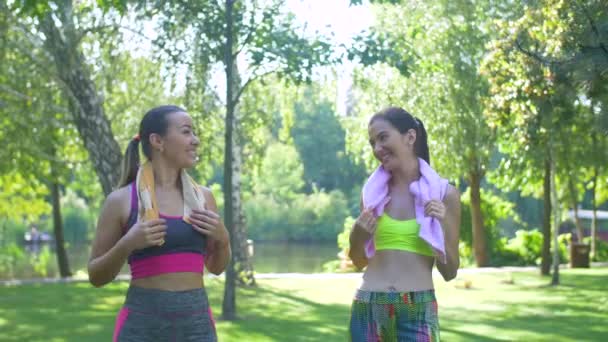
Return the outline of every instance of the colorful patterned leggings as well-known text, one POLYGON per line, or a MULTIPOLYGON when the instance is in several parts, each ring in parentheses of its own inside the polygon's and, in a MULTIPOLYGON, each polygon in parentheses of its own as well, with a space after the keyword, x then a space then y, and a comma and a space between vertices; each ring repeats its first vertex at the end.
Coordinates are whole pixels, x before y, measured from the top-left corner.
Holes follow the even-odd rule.
POLYGON ((374 292, 357 290, 351 309, 350 332, 350 339, 354 342, 391 342, 396 341, 435 342, 440 340, 437 304, 434 290, 430 290, 410 292, 374 292))
POLYGON ((117 317, 113 340, 114 342, 193 341, 217 342, 214 322, 210 310, 206 293, 203 288, 184 291, 168 291, 142 288, 131 286, 128 291, 124 305, 117 317))

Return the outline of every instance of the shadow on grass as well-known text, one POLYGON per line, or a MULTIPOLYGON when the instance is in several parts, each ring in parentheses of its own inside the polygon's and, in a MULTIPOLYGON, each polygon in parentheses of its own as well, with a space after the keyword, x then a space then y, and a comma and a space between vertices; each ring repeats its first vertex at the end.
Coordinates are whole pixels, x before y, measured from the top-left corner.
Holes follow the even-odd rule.
POLYGON ((95 289, 87 284, 48 284, 44 285, 30 285, 4 288, 0 289, 0 329, 3 341, 48 341, 52 340, 67 341, 107 341, 111 340, 115 316, 124 299, 127 284, 113 284, 102 289, 95 289))
MULTIPOLYGON (((278 341, 345 341, 347 336, 348 321, 350 316, 350 305, 332 304, 325 304, 312 301, 308 299, 287 293, 284 289, 279 289, 268 286, 249 289, 240 289, 238 302, 239 319, 230 322, 230 331, 223 335, 222 330, 223 323, 229 323, 220 321, 218 325, 219 336, 229 337, 221 339, 226 341, 249 340, 278 341)), ((219 297, 217 300, 212 299, 212 307, 220 307, 219 297)))
POLYGON ((494 299, 483 303, 493 308, 492 310, 476 308, 480 303, 472 303, 471 307, 453 308, 445 308, 441 313, 442 333, 446 332, 453 338, 464 341, 494 341, 517 340, 552 341, 605 341, 608 334, 608 326, 605 321, 608 316, 608 281, 605 274, 578 274, 576 271, 561 275, 561 285, 554 287, 544 285, 524 286, 514 285, 510 287, 513 291, 508 291, 509 287, 501 287, 502 293, 496 293, 494 299))
MULTIPOLYGON (((6 342, 45 341, 111 341, 116 315, 122 304, 128 283, 115 283, 100 289, 96 289, 87 284, 53 284, 10 287, 0 289, 0 322, 1 340, 6 342)), ((217 321, 218 334, 221 341, 344 341, 346 338, 350 305, 330 304, 326 305, 293 295, 285 290, 267 286, 255 288, 239 288, 237 298, 239 319, 235 321, 217 321)), ((216 318, 220 316, 223 283, 207 285, 211 305, 216 318)))
MULTIPOLYGON (((571 270, 562 274, 562 286, 546 287, 549 279, 527 274, 518 274, 514 285, 501 284, 502 275, 475 279, 473 284, 480 284, 478 289, 471 291, 445 286, 441 288, 440 319, 442 338, 446 341, 501 341, 510 340, 533 341, 604 341, 608 333, 606 321, 608 314, 608 274, 605 270, 600 272, 571 270)), ((98 290, 87 284, 60 284, 32 285, 0 288, 0 339, 7 342, 42 341, 111 341, 115 316, 123 302, 128 283, 115 283, 98 290)), ((350 306, 350 302, 322 303, 314 298, 329 298, 317 295, 352 290, 352 284, 337 280, 306 283, 273 283, 255 288, 239 288, 237 296, 239 320, 229 322, 218 320, 218 334, 221 342, 244 341, 346 341, 350 306), (327 292, 328 286, 334 291, 327 292)), ((223 289, 223 282, 208 281, 207 285, 211 306, 217 318, 220 314, 223 289)))

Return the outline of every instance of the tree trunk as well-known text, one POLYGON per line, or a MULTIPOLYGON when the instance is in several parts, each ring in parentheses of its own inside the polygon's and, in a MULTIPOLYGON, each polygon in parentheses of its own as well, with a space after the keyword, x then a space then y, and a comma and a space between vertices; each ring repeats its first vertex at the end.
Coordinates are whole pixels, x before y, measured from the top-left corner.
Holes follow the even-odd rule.
POLYGON ((232 166, 233 158, 232 154, 233 150, 234 111, 233 94, 235 88, 232 74, 233 70, 232 66, 235 62, 233 56, 233 20, 232 16, 233 6, 233 0, 226 0, 225 11, 225 29, 226 38, 224 56, 224 61, 227 85, 226 90, 225 144, 224 157, 224 217, 226 226, 230 234, 231 246, 233 253, 232 259, 227 266, 225 278, 224 298, 222 309, 222 318, 225 320, 232 320, 236 319, 236 280, 234 250, 239 247, 234 238, 233 193, 232 166))
POLYGON ((487 248, 487 233, 484 224, 481 209, 480 187, 481 179, 480 175, 473 171, 470 175, 470 183, 471 189, 470 194, 472 225, 473 246, 477 267, 485 267, 489 265, 489 258, 487 248))
POLYGON ((591 260, 595 260, 597 255, 596 245, 597 241, 597 200, 596 195, 597 187, 598 169, 598 165, 594 165, 594 170, 592 190, 592 207, 593 213, 591 227, 591 247, 590 254, 591 260))
POLYGON ((545 164, 543 188, 543 226, 542 230, 543 234, 543 240, 541 256, 541 275, 550 275, 551 257, 551 214, 552 210, 551 183, 551 160, 549 156, 545 159, 545 164))
MULTIPOLYGON (((594 160, 593 166, 592 189, 591 187, 592 195, 592 208, 593 214, 592 219, 590 236, 591 244, 590 256, 591 260, 595 260, 597 256, 597 189, 597 183, 600 169, 599 171, 601 161, 594 160)), ((598 146, 598 133, 595 129, 592 133, 592 150, 594 155, 599 155, 600 152, 598 146)), ((593 101, 591 104, 592 111, 593 113, 593 101)))
POLYGON ((553 211, 553 270, 551 284, 554 286, 559 285, 559 245, 558 238, 559 232, 560 214, 557 191, 556 186, 556 177, 555 162, 553 158, 551 158, 550 169, 551 167, 551 196, 553 211))
POLYGON ((233 252, 233 256, 237 282, 242 285, 251 286, 255 285, 253 266, 248 254, 247 241, 247 229, 244 211, 241 194, 242 149, 240 135, 238 129, 240 120, 238 114, 238 109, 235 109, 233 138, 232 183, 233 224, 234 226, 232 238, 236 246, 233 252))
POLYGON ((578 243, 583 243, 584 233, 580 219, 578 213, 578 199, 576 188, 573 179, 569 176, 568 182, 571 204, 573 208, 577 239, 578 243))
POLYGON ((224 171, 224 184, 225 218, 227 227, 230 233, 232 253, 232 258, 227 268, 223 307, 222 319, 231 320, 236 319, 237 314, 236 305, 236 282, 247 285, 255 285, 253 266, 247 253, 247 233, 241 195, 241 173, 242 163, 241 140, 238 130, 239 126, 238 103, 237 95, 240 89, 241 82, 236 60, 233 50, 236 43, 233 32, 233 12, 234 0, 226 0, 225 16, 226 26, 226 40, 224 62, 227 83, 226 104, 224 171))
POLYGON ((67 254, 65 247, 65 243, 63 231, 63 227, 60 204, 60 193, 59 184, 53 180, 50 186, 53 217, 53 228, 56 247, 56 252, 60 275, 61 278, 70 277, 72 274, 70 270, 67 254))
POLYGON ((121 158, 120 148, 113 135, 110 123, 105 115, 102 96, 98 93, 95 85, 87 69, 85 59, 78 46, 79 36, 74 24, 71 1, 61 2, 57 14, 61 22, 61 28, 57 27, 51 13, 40 20, 40 29, 45 35, 45 48, 53 58, 59 79, 70 103, 72 119, 83 141, 96 172, 105 194, 109 194, 116 185, 119 177, 121 158))

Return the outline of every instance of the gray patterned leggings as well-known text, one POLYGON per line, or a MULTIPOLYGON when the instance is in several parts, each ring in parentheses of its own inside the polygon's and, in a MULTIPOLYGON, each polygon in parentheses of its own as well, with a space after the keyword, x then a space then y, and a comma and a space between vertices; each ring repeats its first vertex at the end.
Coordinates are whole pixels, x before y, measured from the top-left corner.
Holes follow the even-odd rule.
POLYGON ((117 317, 113 340, 114 342, 151 341, 186 341, 217 342, 214 319, 212 317, 206 292, 203 288, 184 291, 168 291, 131 286, 128 290, 125 302, 117 317))

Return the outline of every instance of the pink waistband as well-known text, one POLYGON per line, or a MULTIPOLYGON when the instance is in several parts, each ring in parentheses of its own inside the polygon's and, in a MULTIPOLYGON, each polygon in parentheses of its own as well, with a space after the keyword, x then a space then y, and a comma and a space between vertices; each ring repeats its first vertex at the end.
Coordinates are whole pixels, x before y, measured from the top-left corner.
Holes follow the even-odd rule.
POLYGON ((143 259, 132 261, 130 265, 132 279, 144 278, 161 274, 167 273, 186 272, 203 273, 204 269, 204 257, 202 254, 194 253, 173 253, 149 257, 143 259))

